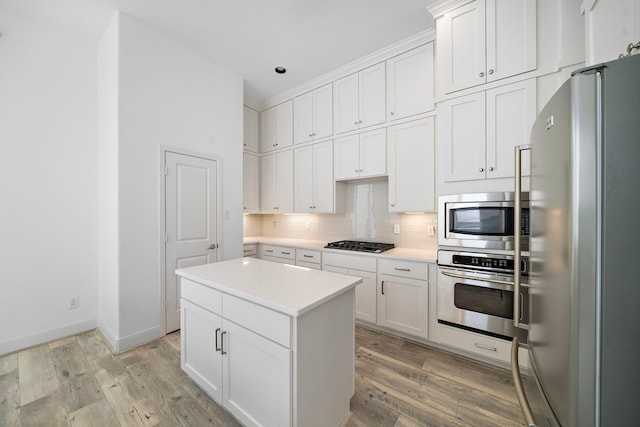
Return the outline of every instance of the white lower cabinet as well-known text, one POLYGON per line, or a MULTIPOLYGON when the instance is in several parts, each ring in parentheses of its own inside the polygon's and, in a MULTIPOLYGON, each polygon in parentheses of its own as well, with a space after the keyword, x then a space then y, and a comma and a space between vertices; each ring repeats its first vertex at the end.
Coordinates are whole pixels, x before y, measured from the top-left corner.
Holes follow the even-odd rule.
POLYGON ((428 335, 428 264, 396 260, 379 260, 378 283, 378 308, 377 319, 379 325, 390 328, 426 339, 428 335))
POLYGON ((259 258, 264 260, 286 264, 295 265, 296 263, 296 249, 294 248, 271 245, 264 244, 260 244, 258 250, 259 258))
POLYGON ((364 280, 356 286, 355 295, 355 318, 358 320, 372 323, 376 323, 377 306, 376 295, 376 258, 330 253, 325 253, 323 257, 322 268, 323 270, 360 277, 364 280))
POLYGON ((291 350, 261 336, 232 322, 223 321, 222 348, 223 354, 223 404, 236 418, 246 425, 275 426, 285 426, 291 424, 291 350))
POLYGON ((275 426, 320 427, 340 424, 349 412, 349 400, 354 392, 354 339, 353 316, 354 292, 343 293, 307 312, 293 317, 181 277, 182 291, 181 368, 209 395, 245 426, 275 426))

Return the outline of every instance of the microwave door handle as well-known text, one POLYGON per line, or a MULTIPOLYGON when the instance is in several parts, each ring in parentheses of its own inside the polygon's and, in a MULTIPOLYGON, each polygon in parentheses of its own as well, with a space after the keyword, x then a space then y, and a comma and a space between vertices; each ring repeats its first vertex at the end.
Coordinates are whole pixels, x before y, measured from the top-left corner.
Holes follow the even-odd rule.
MULTIPOLYGON (((466 279, 476 280, 495 284, 506 285, 514 286, 514 282, 510 281, 487 278, 471 276, 462 274, 453 273, 445 271, 440 271, 445 275, 453 278, 466 279)), ((527 285, 521 284, 525 287, 527 285)))
POLYGON ((517 396, 520 406, 528 427, 536 427, 535 421, 523 386, 519 368, 518 353, 518 338, 514 336, 511 347, 511 364, 512 376, 516 390, 517 396))
MULTIPOLYGON (((521 145, 515 147, 515 163, 514 184, 515 188, 514 203, 514 215, 515 219, 514 230, 514 266, 521 266, 521 239, 522 217, 522 155, 523 151, 531 150, 531 145, 521 145)), ((513 319, 514 326, 519 326, 521 308, 519 294, 520 296, 521 274, 520 268, 514 268, 514 286, 513 319)))

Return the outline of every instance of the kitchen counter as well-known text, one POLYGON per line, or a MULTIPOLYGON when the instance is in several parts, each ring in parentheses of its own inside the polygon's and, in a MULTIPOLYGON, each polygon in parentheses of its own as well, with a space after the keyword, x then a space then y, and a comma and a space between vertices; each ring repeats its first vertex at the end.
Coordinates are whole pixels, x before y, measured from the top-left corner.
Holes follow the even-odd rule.
POLYGON ((378 254, 372 253, 352 251, 348 251, 337 249, 327 249, 323 247, 329 242, 323 241, 273 237, 259 236, 244 238, 244 244, 254 244, 258 243, 293 247, 297 248, 329 251, 337 253, 346 253, 355 255, 372 256, 383 258, 403 259, 413 261, 421 261, 435 263, 437 262, 437 249, 424 249, 414 248, 396 247, 392 249, 378 254))
POLYGON ((340 294, 354 287, 361 282, 361 278, 282 264, 251 258, 239 258, 221 262, 207 264, 176 270, 177 275, 223 292, 287 315, 297 317, 307 312, 340 294))

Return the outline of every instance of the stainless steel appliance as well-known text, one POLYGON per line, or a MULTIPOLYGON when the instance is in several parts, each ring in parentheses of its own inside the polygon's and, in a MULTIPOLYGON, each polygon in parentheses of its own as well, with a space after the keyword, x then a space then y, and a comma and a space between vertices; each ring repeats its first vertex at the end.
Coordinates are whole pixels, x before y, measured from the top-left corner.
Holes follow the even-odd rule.
MULTIPOLYGON (((519 327, 514 326, 514 256, 509 255, 443 250, 438 250, 438 273, 437 312, 438 322, 504 339, 510 339, 516 336, 521 340, 525 340, 528 321, 528 288, 524 282, 519 290, 519 304, 525 309, 520 311, 519 327)), ((520 263, 521 272, 526 276, 528 272, 528 259, 523 257, 520 263)))
MULTIPOLYGON (((531 168, 530 201, 531 228, 530 249, 530 328, 528 338, 530 362, 535 375, 535 387, 518 391, 525 416, 530 425, 573 427, 640 425, 640 284, 636 256, 640 233, 640 107, 640 55, 636 55, 577 71, 557 92, 540 113, 531 133, 531 168), (542 402, 531 409, 524 396, 531 403, 542 402)), ((517 369, 517 348, 514 344, 512 351, 515 383, 521 385, 517 369)))
POLYGON ((331 242, 326 245, 325 248, 364 252, 376 253, 380 253, 387 250, 395 248, 395 245, 391 243, 366 242, 362 241, 340 240, 342 241, 331 242))
MULTIPOLYGON (((438 200, 438 245, 456 247, 513 251, 514 243, 514 227, 516 222, 514 216, 514 192, 493 192, 491 193, 480 193, 440 196, 438 200)), ((527 250, 529 232, 528 207, 525 192, 521 217, 521 234, 523 238, 523 249, 527 250)))

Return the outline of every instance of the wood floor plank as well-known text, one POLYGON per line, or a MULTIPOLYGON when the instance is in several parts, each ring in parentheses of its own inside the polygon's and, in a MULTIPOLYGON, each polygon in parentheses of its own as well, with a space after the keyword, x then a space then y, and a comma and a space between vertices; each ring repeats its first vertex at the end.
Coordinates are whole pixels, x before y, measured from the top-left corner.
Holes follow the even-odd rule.
POLYGON ((19 425, 20 415, 20 408, 19 383, 18 370, 16 369, 0 376, 0 426, 15 426, 19 425))
POLYGON ((34 401, 20 407, 20 417, 22 426, 36 427, 40 426, 44 427, 55 426, 69 426, 68 419, 68 412, 66 407, 58 390, 34 401))
POLYGON ((351 400, 351 414, 345 423, 345 427, 358 427, 363 426, 370 427, 374 426, 393 427, 398 417, 398 413, 379 403, 373 398, 373 394, 368 391, 371 385, 371 378, 355 373, 355 393, 351 400))
POLYGON ((112 354, 110 350, 103 340, 99 333, 95 330, 77 335, 76 339, 83 352, 88 360, 92 360, 103 356, 112 354))
POLYGON ((102 391, 85 356, 76 340, 72 340, 63 345, 54 347, 50 350, 51 356, 58 380, 62 397, 69 411, 73 412, 83 407, 103 398, 102 391))
POLYGON ((432 406, 426 403, 415 400, 404 394, 375 381, 371 381, 367 393, 371 395, 371 399, 398 413, 419 423, 424 426, 467 426, 464 422, 436 409, 432 406))
POLYGON ((20 395, 20 401, 21 407, 48 395, 59 389, 59 385, 47 345, 42 345, 18 352, 20 395))
POLYGON ((121 426, 111 406, 105 396, 103 398, 69 414, 70 427, 119 427, 121 426))

